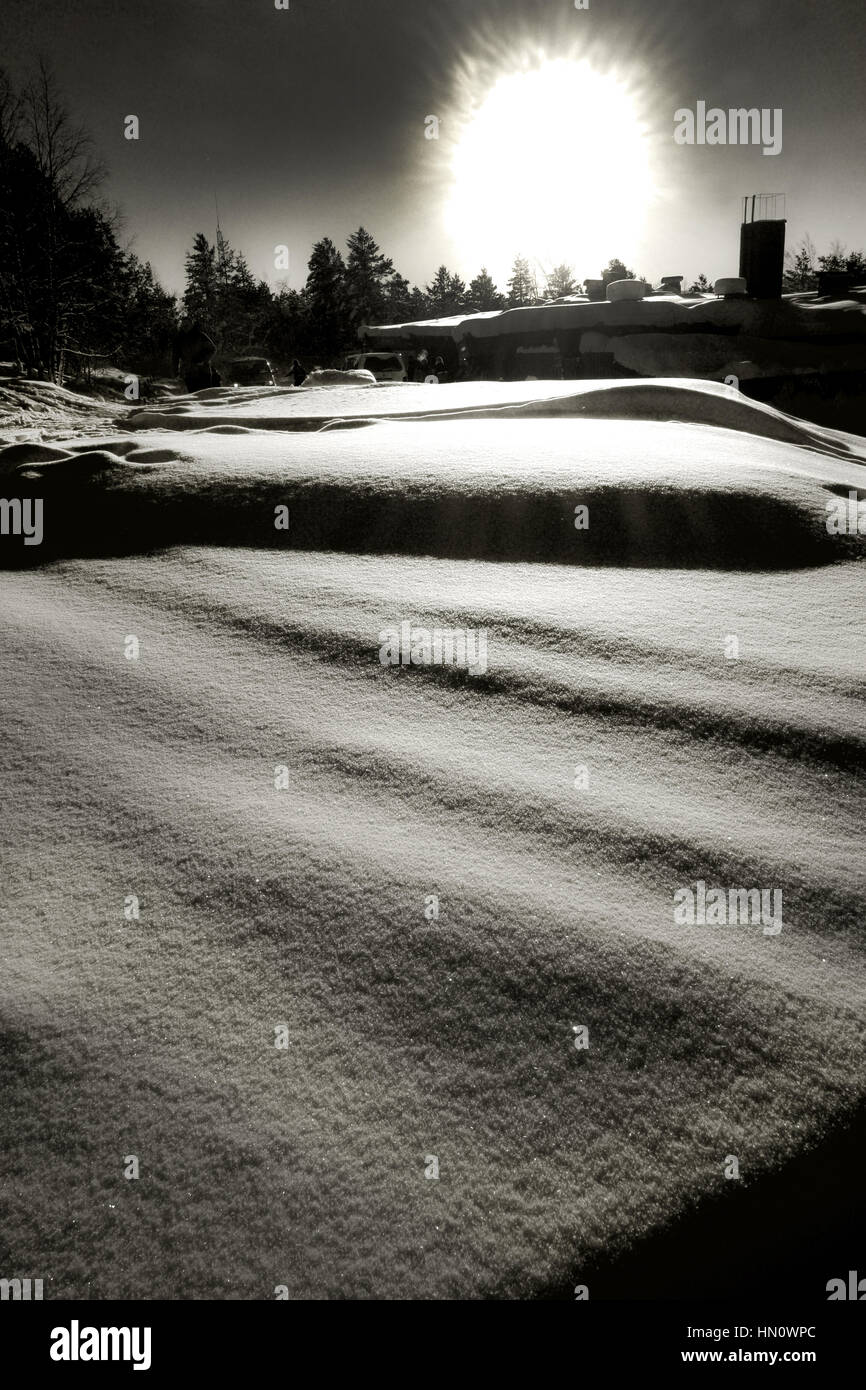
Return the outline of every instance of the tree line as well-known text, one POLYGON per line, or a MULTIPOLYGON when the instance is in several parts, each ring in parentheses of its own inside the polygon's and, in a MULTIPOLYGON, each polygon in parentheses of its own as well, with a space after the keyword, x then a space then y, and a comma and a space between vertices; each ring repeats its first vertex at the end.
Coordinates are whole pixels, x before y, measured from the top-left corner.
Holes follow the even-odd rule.
POLYGON ((161 352, 174 330, 176 299, 161 287, 150 265, 118 243, 118 219, 94 199, 106 170, 93 158, 90 137, 70 119, 50 72, 41 64, 34 78, 15 91, 6 74, 0 71, 0 341, 29 374, 56 377, 60 353, 150 356, 161 352))
MULTIPOLYGON (((866 284, 866 255, 859 251, 847 251, 842 243, 835 240, 826 254, 819 255, 810 236, 806 234, 795 250, 786 252, 782 281, 783 294, 818 290, 818 272, 845 272, 853 277, 855 283, 866 284)), ((696 281, 688 288, 687 293, 712 293, 712 284, 702 272, 696 281)))
POLYGON ((854 277, 857 283, 866 284, 866 255, 861 251, 848 251, 840 242, 834 241, 826 255, 818 255, 811 239, 807 233, 794 253, 788 253, 783 278, 783 289, 788 292, 816 290, 818 285, 818 272, 846 272, 854 277))
MULTIPOLYGON (((548 276, 542 293, 526 257, 516 256, 505 292, 500 291, 485 266, 468 284, 442 264, 427 286, 412 286, 387 257, 368 230, 362 226, 347 239, 345 254, 326 236, 313 245, 304 286, 299 291, 283 285, 273 293, 264 281, 256 283, 242 254, 232 249, 219 229, 213 242, 199 232, 186 259, 186 287, 180 308, 186 317, 199 323, 215 341, 218 355, 261 349, 280 362, 298 355, 322 367, 337 363, 358 344, 359 329, 366 324, 386 324, 535 305, 582 290, 569 266, 559 266, 548 276)), ((603 273, 606 280, 632 275, 620 260, 612 260, 603 273)))

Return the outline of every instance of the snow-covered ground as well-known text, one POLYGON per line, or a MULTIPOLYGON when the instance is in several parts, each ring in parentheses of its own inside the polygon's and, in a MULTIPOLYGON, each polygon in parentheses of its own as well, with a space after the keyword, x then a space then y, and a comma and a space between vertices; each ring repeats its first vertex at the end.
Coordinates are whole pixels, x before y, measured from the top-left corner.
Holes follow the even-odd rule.
MULTIPOLYGON (((53 383, 0 374, 0 445, 26 441, 38 441, 44 436, 50 437, 62 434, 90 435, 95 431, 104 432, 125 409, 112 401, 92 398, 53 383)), ((8 369, 10 364, 0 364, 8 369)))
MULTIPOLYGON (((865 1091, 862 897, 864 572, 860 538, 827 534, 827 502, 862 488, 863 443, 688 382, 645 395, 596 383, 527 383, 499 388, 434 388, 447 419, 375 421, 428 409, 428 387, 221 394, 138 420, 144 431, 0 451, 4 496, 29 489, 45 499, 46 553, 3 575, 0 656, 4 673, 2 989, 7 1077, 3 1113, 4 1267, 45 1278, 46 1297, 271 1298, 280 1284, 294 1297, 516 1296, 593 1279, 597 1264, 720 1198, 783 1181, 792 1162, 849 1118, 865 1091), (782 892, 783 929, 677 923, 673 895, 695 884, 782 892), (401 626, 486 634, 485 669, 382 665, 383 634, 401 626), (367 415, 374 423, 321 430, 322 421, 367 415), (139 1157, 140 1178, 123 1178, 130 1154, 139 1157)), ((818 1298, 835 1269, 815 1268, 815 1288, 789 1292, 818 1298)), ((3 536, 3 555, 22 565, 20 540, 3 536)))
MULTIPOLYGON (((349 382, 329 388, 285 387, 216 388, 131 412, 127 424, 135 430, 171 429, 189 431, 312 430, 331 422, 397 418, 434 419, 481 414, 500 419, 523 415, 572 418, 582 416, 631 420, 658 419, 668 421, 722 425, 797 443, 838 438, 839 432, 790 417, 773 408, 748 399, 733 386, 697 379, 649 378, 641 381, 593 380, 499 382, 487 381, 435 384, 349 382)), ((866 452, 863 437, 844 435, 844 448, 862 458, 866 452)))

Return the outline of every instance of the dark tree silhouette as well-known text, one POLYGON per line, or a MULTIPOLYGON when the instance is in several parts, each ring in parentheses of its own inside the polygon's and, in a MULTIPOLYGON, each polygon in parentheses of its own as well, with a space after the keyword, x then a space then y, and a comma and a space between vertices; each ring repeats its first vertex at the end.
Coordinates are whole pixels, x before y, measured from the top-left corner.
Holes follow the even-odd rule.
POLYGON ((364 227, 360 227, 347 241, 346 284, 349 321, 354 333, 364 323, 382 323, 386 304, 388 287, 395 273, 392 261, 384 256, 374 239, 364 227))
POLYGON ((308 266, 308 274, 304 294, 308 319, 307 343, 312 343, 317 357, 330 363, 340 355, 345 347, 349 331, 347 296, 346 267, 341 254, 330 239, 326 237, 314 244, 308 266))
POLYGON ((497 289, 495 284, 486 267, 482 267, 478 275, 470 282, 467 294, 467 307, 479 311, 489 311, 503 308, 505 304, 505 298, 497 289))
POLYGON ((635 278, 635 272, 627 268, 623 262, 617 258, 613 258, 609 262, 607 266, 602 270, 601 275, 605 287, 610 283, 618 280, 635 278))
POLYGON ((688 287, 686 293, 690 295, 699 294, 710 294, 714 291, 712 285, 704 273, 700 273, 696 281, 688 287))

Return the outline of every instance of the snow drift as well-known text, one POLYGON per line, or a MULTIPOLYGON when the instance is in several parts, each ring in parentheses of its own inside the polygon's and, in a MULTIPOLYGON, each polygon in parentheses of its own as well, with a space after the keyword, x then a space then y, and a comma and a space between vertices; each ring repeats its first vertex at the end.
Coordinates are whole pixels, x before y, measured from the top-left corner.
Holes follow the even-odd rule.
POLYGON ((143 418, 164 428, 140 436, 58 445, 52 458, 39 446, 18 445, 0 451, 0 476, 8 493, 43 497, 47 532, 39 554, 6 544, 5 561, 35 563, 54 555, 149 551, 177 543, 210 543, 578 564, 666 564, 757 569, 828 563, 860 550, 864 537, 827 532, 828 503, 861 485, 865 445, 854 437, 806 425, 719 386, 655 383, 571 386, 540 384, 492 391, 487 387, 350 389, 353 413, 337 418, 326 390, 209 395, 174 407, 187 427, 181 440, 163 427, 177 419, 171 412, 142 412, 143 418), (440 409, 414 417, 407 409, 424 407, 432 399, 440 409), (372 413, 357 409, 359 395, 372 413))
POLYGON ((292 1298, 570 1297, 579 1282, 596 1298, 744 1294, 824 1298, 826 1280, 859 1259, 866 1005, 863 964, 864 606, 862 538, 827 533, 826 502, 860 488, 863 443, 689 384, 646 393, 549 383, 534 389, 356 388, 190 400, 133 434, 14 446, 0 453, 3 496, 43 496, 47 531, 39 567, 2 574, 2 974, 1 1266, 44 1275, 46 1298, 271 1298, 284 1285, 292 1298), (695 884, 781 892, 784 931, 676 923, 674 894, 695 884), (487 669, 382 664, 382 633, 402 625, 486 633, 487 669), (140 1181, 123 1179, 126 1154, 140 1157, 140 1181))

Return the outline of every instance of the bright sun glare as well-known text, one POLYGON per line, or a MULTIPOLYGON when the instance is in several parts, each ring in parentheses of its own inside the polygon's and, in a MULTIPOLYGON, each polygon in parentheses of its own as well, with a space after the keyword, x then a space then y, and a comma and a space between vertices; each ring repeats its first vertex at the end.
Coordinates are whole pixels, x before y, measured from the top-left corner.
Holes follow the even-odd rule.
POLYGON ((446 226, 468 265, 500 270, 520 252, 544 273, 563 262, 573 266, 578 279, 597 274, 612 255, 628 255, 639 235, 652 189, 647 136, 629 91, 617 78, 598 73, 586 61, 544 60, 538 67, 502 77, 468 117, 454 153, 452 190, 446 211, 446 226))

